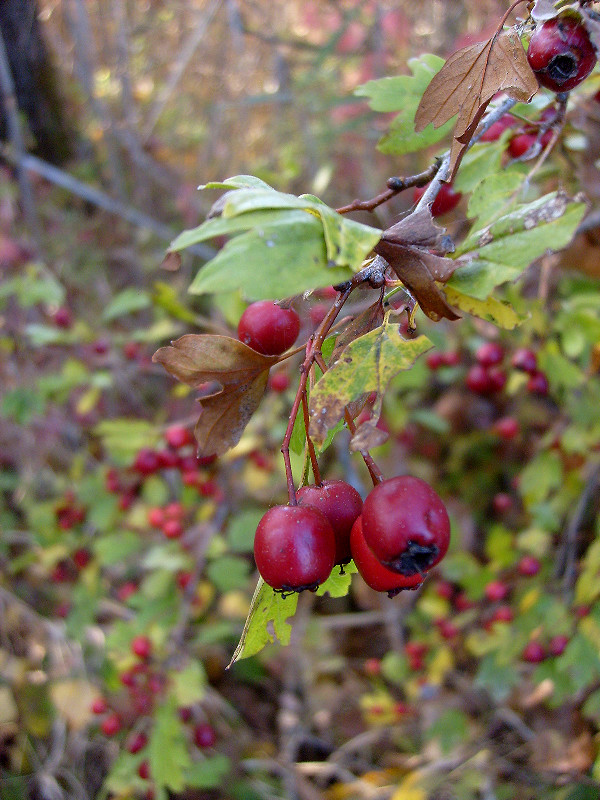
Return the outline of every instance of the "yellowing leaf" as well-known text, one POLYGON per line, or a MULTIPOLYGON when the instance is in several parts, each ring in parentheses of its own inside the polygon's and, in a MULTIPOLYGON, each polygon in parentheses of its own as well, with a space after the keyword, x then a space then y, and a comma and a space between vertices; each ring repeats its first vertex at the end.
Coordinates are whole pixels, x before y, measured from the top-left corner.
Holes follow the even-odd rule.
POLYGON ((86 680, 70 680, 53 684, 50 690, 52 701, 60 714, 73 730, 81 730, 88 725, 93 715, 90 709, 97 692, 86 680))
POLYGON ((454 135, 454 142, 451 154, 450 180, 456 170, 465 147, 469 142, 488 104, 497 92, 504 91, 509 97, 522 102, 529 102, 538 89, 538 82, 527 61, 526 55, 518 35, 514 28, 497 32, 487 41, 468 46, 451 55, 442 68, 432 79, 421 100, 415 116, 415 128, 418 133, 431 123, 436 129, 458 114, 454 135))
POLYGON ((390 800, 427 800, 428 795, 422 784, 422 776, 417 770, 406 776, 401 782, 391 796, 390 800))
POLYGON ((514 309, 507 303, 491 296, 484 300, 471 297, 449 286, 444 286, 442 290, 451 305, 472 315, 491 322, 504 329, 513 330, 521 321, 514 309))

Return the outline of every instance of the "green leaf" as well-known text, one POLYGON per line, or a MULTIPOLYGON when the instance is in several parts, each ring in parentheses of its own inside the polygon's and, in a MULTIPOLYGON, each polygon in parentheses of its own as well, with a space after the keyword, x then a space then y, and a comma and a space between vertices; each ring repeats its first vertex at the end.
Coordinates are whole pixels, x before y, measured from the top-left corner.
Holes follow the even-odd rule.
POLYGON ((426 734, 426 739, 430 741, 434 739, 438 740, 443 753, 447 754, 464 742, 468 734, 468 717, 460 710, 451 708, 442 712, 432 724, 428 728, 426 734))
POLYGON ((358 338, 345 348, 340 357, 314 387, 310 400, 310 432, 317 443, 323 442, 327 432, 342 418, 345 406, 366 392, 374 391, 383 394, 392 378, 399 372, 410 368, 418 356, 427 351, 432 346, 428 337, 420 336, 413 340, 406 340, 401 336, 398 323, 392 325, 386 317, 383 325, 358 338))
POLYGON ((172 673, 170 677, 171 682, 170 691, 176 702, 179 707, 184 707, 189 706, 203 699, 206 692, 207 678, 201 662, 194 660, 185 666, 181 671, 172 673))
POLYGON ((185 784, 191 788, 202 789, 217 789, 223 782, 226 777, 231 774, 231 766, 230 759, 226 756, 222 754, 215 755, 204 759, 193 764, 185 773, 185 784))
POLYGON ((506 302, 490 296, 484 300, 477 299, 462 293, 451 286, 445 285, 440 288, 451 305, 460 310, 490 322, 504 329, 512 330, 522 321, 511 306, 506 302))
POLYGON ((215 560, 208 565, 206 572, 208 577, 220 591, 225 592, 234 589, 241 589, 246 583, 250 569, 248 562, 244 559, 232 556, 226 556, 215 560))
POLYGON ((415 113, 424 92, 433 77, 443 66, 444 60, 433 54, 425 54, 417 58, 409 59, 408 64, 413 76, 400 76, 370 81, 354 90, 356 95, 369 98, 370 107, 374 110, 384 112, 399 111, 398 116, 393 121, 389 132, 379 141, 378 148, 381 152, 397 155, 418 151, 446 137, 452 129, 453 124, 452 120, 436 130, 430 124, 420 133, 415 133, 414 126, 415 113))
POLYGON ((29 339, 33 347, 39 347, 64 342, 67 338, 64 331, 60 329, 37 323, 32 323, 25 326, 25 333, 29 339))
POLYGON ((5 393, 0 404, 0 413, 5 417, 12 419, 19 425, 27 424, 32 418, 40 415, 44 412, 45 405, 44 401, 35 390, 24 388, 26 387, 18 387, 5 393))
POLYGON ((506 144, 502 139, 495 142, 488 142, 474 145, 463 158, 458 172, 453 184, 456 191, 463 192, 472 192, 480 182, 482 175, 493 175, 499 171, 502 157, 505 150, 506 144))
MULTIPOLYGON (((475 187, 469 201, 467 216, 476 220, 476 225, 480 228, 488 224, 494 219, 510 210, 506 205, 515 195, 523 185, 523 175, 513 169, 508 169, 501 172, 494 171, 494 175, 485 172, 479 173, 486 175, 475 187)), ((462 170, 462 166, 457 177, 458 182, 462 170)), ((517 201, 512 199, 512 207, 517 201)))
POLYGON ((186 773, 192 766, 185 731, 178 715, 177 705, 174 698, 169 698, 159 705, 154 715, 154 724, 152 728, 148 748, 150 771, 154 784, 160 788, 166 788, 179 793, 186 787, 186 773))
POLYGON ((107 322, 112 320, 118 317, 145 309, 151 305, 151 301, 148 293, 138 288, 129 287, 116 294, 105 309, 102 315, 102 319, 107 322))
POLYGON ((319 597, 327 593, 333 598, 342 597, 347 595, 349 591, 351 583, 351 575, 357 573, 357 569, 353 562, 344 565, 342 572, 339 566, 335 566, 329 577, 324 583, 320 585, 316 593, 319 597))
POLYGON ((387 652, 381 661, 381 672, 384 678, 391 683, 398 686, 402 686, 409 677, 410 673, 407 657, 403 654, 392 650, 387 652))
POLYGON ((503 216, 484 229, 475 226, 465 241, 457 250, 456 255, 467 255, 471 261, 455 271, 448 284, 462 293, 484 301, 496 287, 506 282, 516 280, 532 262, 547 252, 559 250, 569 243, 585 211, 585 204, 573 201, 561 193, 551 193, 531 203, 525 204, 503 216))
POLYGON ((226 236, 235 235, 256 228, 293 224, 297 220, 303 221, 305 217, 302 211, 294 209, 284 210, 261 209, 248 211, 237 216, 221 216, 208 219, 196 228, 184 231, 171 242, 169 248, 171 252, 184 250, 193 245, 220 236, 226 236))
POLYGON ((247 509, 240 512, 230 523, 227 530, 227 541, 230 549, 234 552, 244 553, 252 551, 253 547, 254 535, 259 522, 264 514, 264 510, 254 509, 247 509))
POLYGON ((562 463, 559 455, 554 452, 542 451, 533 458, 522 471, 520 477, 520 492, 528 506, 543 502, 547 498, 551 491, 560 487, 563 479, 562 463))
POLYGON ((548 377, 551 387, 570 389, 574 389, 578 387, 586 381, 586 375, 579 367, 559 352, 558 344, 554 341, 549 341, 539 354, 539 361, 540 367, 548 377))
POLYGON ((104 566, 108 566, 118 564, 142 549, 143 543, 139 535, 130 531, 120 531, 118 532, 103 536, 96 541, 94 545, 94 550, 100 562, 104 566))
POLYGON ((519 674, 515 668, 507 668, 505 661, 500 661, 497 657, 497 653, 490 653, 484 657, 480 663, 475 682, 475 684, 487 690, 491 697, 498 702, 502 702, 506 700, 512 689, 519 682, 519 674))
POLYGON ((192 324, 196 324, 196 315, 179 300, 176 289, 164 282, 156 281, 153 286, 152 299, 153 304, 163 309, 173 317, 184 322, 192 324))
POLYGON ((97 424, 94 429, 94 433, 100 437, 103 446, 111 458, 121 465, 125 465, 131 463, 140 449, 157 445, 160 440, 160 435, 155 426, 151 423, 144 420, 132 418, 119 418, 111 420, 105 420, 97 424))
POLYGON ((277 593, 261 579, 259 579, 251 604, 249 613, 238 645, 231 659, 229 666, 240 659, 249 657, 259 652, 267 644, 273 642, 277 639, 281 645, 288 645, 291 634, 291 625, 286 621, 295 614, 299 594, 294 593, 285 597, 277 593))
POLYGON ((241 175, 228 178, 221 182, 217 181, 207 183, 198 187, 199 190, 212 189, 256 188, 271 188, 268 184, 259 178, 251 175, 241 175))
POLYGON ((321 223, 317 218, 300 212, 293 223, 281 225, 271 224, 261 229, 256 229, 235 238, 227 243, 217 256, 201 269, 189 288, 191 294, 230 292, 239 288, 249 300, 272 299, 298 294, 306 290, 330 285, 349 279, 353 272, 347 267, 328 267, 327 256, 321 223))

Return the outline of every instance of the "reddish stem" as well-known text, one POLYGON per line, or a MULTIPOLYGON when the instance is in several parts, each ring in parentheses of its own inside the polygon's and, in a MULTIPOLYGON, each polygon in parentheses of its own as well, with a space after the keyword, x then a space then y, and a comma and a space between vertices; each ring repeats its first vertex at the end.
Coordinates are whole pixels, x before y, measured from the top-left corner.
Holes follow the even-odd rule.
MULTIPOLYGON (((383 473, 370 454, 366 451, 360 451, 371 478, 374 486, 382 482, 385 479, 383 473)), ((344 417, 348 428, 352 436, 355 434, 357 429, 347 407, 344 410, 344 417)))
POLYGON ((387 184, 387 190, 368 200, 361 201, 356 199, 347 205, 336 209, 337 213, 344 214, 355 211, 367 211, 371 212, 380 205, 388 201, 393 197, 405 189, 416 186, 422 186, 429 182, 434 176, 439 168, 439 162, 437 161, 426 170, 418 174, 405 178, 393 177, 388 179, 387 184))
POLYGON ((311 462, 312 469, 316 486, 322 486, 322 480, 319 468, 314 445, 309 434, 309 417, 307 396, 305 391, 302 396, 302 404, 306 438, 308 450, 311 462))

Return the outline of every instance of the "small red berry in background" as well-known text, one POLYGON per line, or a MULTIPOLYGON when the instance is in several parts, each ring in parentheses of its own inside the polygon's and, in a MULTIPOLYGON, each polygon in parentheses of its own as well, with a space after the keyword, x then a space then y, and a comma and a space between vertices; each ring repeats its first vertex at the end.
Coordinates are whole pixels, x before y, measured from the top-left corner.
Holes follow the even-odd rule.
MULTIPOLYGON (((442 183, 438 193, 431 206, 431 213, 433 217, 441 216, 453 210, 459 203, 462 197, 462 193, 455 191, 451 184, 446 183, 442 183)), ((415 187, 413 194, 414 203, 418 202, 425 192, 428 186, 424 187, 415 187)))
POLYGON ((148 779, 150 775, 149 762, 145 760, 140 763, 138 767, 138 776, 144 780, 148 779))
POLYGON ((284 392, 290 387, 290 379, 287 373, 282 371, 272 372, 269 378, 269 387, 273 392, 280 393, 284 392))
POLYGON ((142 733, 138 733, 131 738, 127 744, 126 748, 129 753, 134 754, 139 752, 146 747, 148 741, 146 735, 142 733))
POLYGON ((183 533, 183 525, 179 520, 175 519, 169 519, 165 521, 162 527, 163 534, 170 539, 176 539, 181 537, 183 533))
POLYGON ((488 370, 479 364, 475 364, 469 369, 465 378, 465 383, 468 389, 474 393, 484 395, 490 394, 494 391, 492 382, 488 370))
POLYGON ((136 637, 132 640, 131 647, 132 653, 141 659, 145 660, 149 659, 152 654, 152 641, 146 636, 141 635, 136 637))
POLYGON ((480 141, 486 142, 490 142, 498 140, 504 131, 511 127, 516 121, 515 117, 509 114, 505 114, 501 118, 491 125, 485 133, 481 137, 480 141))
POLYGON ((161 528, 165 521, 165 515, 164 510, 160 507, 156 507, 149 509, 147 517, 149 523, 152 527, 161 528))
POLYGON ((102 731, 106 736, 111 737, 117 734, 121 730, 122 724, 121 720, 118 714, 113 712, 106 717, 102 722, 100 727, 102 731))
POLYGON ((476 349, 475 356, 477 362, 484 367, 490 367, 498 364, 504 359, 504 349, 498 342, 485 342, 476 349))
POLYGON ((535 134, 525 133, 514 135, 511 139, 508 146, 508 151, 511 157, 515 159, 519 158, 526 154, 535 144, 537 140, 537 136, 535 134))
POLYGON ((238 339, 253 349, 265 355, 280 355, 292 346, 298 336, 300 328, 300 319, 297 313, 291 308, 284 309, 272 301, 266 300, 253 303, 246 308, 241 317, 238 326, 238 339))
POLYGON ((91 711, 95 714, 102 714, 107 711, 108 707, 106 700, 102 697, 97 697, 99 698, 95 698, 91 705, 91 711))
POLYGON ((519 433, 520 428, 519 423, 514 417, 503 417, 495 422, 493 426, 493 431, 503 440, 509 441, 515 438, 519 433))
POLYGON ((137 359, 141 354, 141 346, 138 342, 132 341, 127 341, 123 346, 123 354, 125 358, 132 361, 137 359))
POLYGON ((495 513, 501 515, 506 513, 512 509, 514 504, 513 499, 508 493, 500 492, 495 494, 492 501, 493 509, 495 513))
POLYGON ((487 599, 493 602, 498 602, 506 599, 509 593, 509 589, 507 585, 501 581, 491 581, 485 588, 485 595, 487 599))
POLYGON ((549 383, 545 374, 541 371, 537 371, 531 374, 527 383, 527 390, 529 393, 544 397, 548 395, 549 391, 549 383))
POLYGON ((193 733, 194 741, 197 747, 202 748, 209 748, 214 746, 217 738, 216 733, 213 727, 206 723, 200 724, 195 727, 193 733))
POLYGON ((160 465, 157 453, 153 450, 148 448, 142 448, 137 454, 133 464, 133 470, 143 475, 150 475, 156 472, 160 467, 160 465))
POLYGON ((73 322, 72 314, 67 306, 61 306, 53 313, 52 318, 53 321, 56 326, 63 329, 68 329, 72 326, 73 322))
POLYGON ((492 615, 491 620, 493 622, 502 622, 507 623, 511 622, 514 618, 514 613, 511 607, 506 605, 501 605, 496 609, 492 615))
POLYGON ((514 353, 511 360, 511 365, 516 369, 531 374, 535 373, 537 370, 537 357, 535 352, 528 348, 518 348, 514 353))
POLYGON ((548 650, 549 654, 555 657, 562 655, 566 648, 569 642, 569 638, 565 635, 556 635, 550 639, 548 646, 548 650))
POLYGON ((567 92, 579 85, 590 73, 596 64, 596 52, 583 21, 579 15, 567 12, 545 22, 536 28, 530 40, 527 52, 527 59, 540 84, 554 92, 567 92))
POLYGON ((169 446, 175 449, 179 449, 194 442, 194 437, 188 429, 181 425, 172 425, 165 431, 165 440, 169 446))
POLYGON ((431 371, 435 371, 444 365, 443 355, 438 351, 435 350, 427 354, 425 361, 427 366, 431 371))
POLYGON ((377 676, 381 674, 381 660, 373 657, 366 660, 364 664, 364 673, 372 677, 377 676))
POLYGON ((546 651, 542 644, 536 640, 532 640, 527 644, 522 653, 521 657, 523 661, 530 663, 540 663, 546 659, 547 655, 546 651))
POLYGON ((532 577, 538 574, 541 568, 541 563, 538 559, 531 555, 524 555, 518 563, 518 570, 521 575, 529 577, 532 577))

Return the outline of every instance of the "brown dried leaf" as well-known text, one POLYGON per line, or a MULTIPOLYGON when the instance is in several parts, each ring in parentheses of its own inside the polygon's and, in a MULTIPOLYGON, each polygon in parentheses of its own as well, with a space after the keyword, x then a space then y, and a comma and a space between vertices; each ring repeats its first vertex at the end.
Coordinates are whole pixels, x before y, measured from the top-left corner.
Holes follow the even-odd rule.
POLYGON ((379 300, 369 307, 350 322, 338 337, 330 358, 330 363, 337 361, 343 351, 351 342, 382 324, 384 316, 383 305, 379 300))
POLYGON ((460 260, 454 260, 434 255, 420 248, 399 244, 384 237, 376 246, 374 250, 385 259, 399 278, 414 296, 424 312, 430 319, 437 321, 443 317, 452 320, 461 318, 446 301, 443 294, 437 286, 435 281, 446 282, 460 264, 460 260))
POLYGON ((161 348, 154 354, 153 361, 162 364, 167 371, 181 381, 195 388, 214 381, 222 388, 212 394, 199 399, 202 411, 195 430, 200 456, 220 455, 237 444, 249 420, 260 402, 268 380, 268 370, 277 360, 277 356, 264 356, 241 342, 225 336, 188 334, 178 339, 169 346, 161 348))
POLYGON ((168 251, 165 256, 161 264, 161 268, 170 271, 176 271, 180 269, 182 262, 182 257, 179 252, 172 251, 168 251))
POLYGON ((389 434, 377 427, 377 419, 370 419, 361 424, 350 441, 349 448, 350 452, 365 452, 383 444, 388 440, 389 434))
POLYGON ((410 214, 399 221, 385 231, 385 238, 396 243, 414 245, 437 248, 441 246, 441 242, 445 234, 445 229, 435 224, 429 209, 423 208, 410 214))
MULTIPOLYGON (((538 89, 538 82, 528 62, 521 42, 514 28, 498 32, 487 41, 468 46, 451 55, 442 68, 433 78, 422 97, 415 116, 415 129, 418 133, 431 123, 436 129, 444 124, 454 116, 458 116, 453 138, 463 145, 468 144, 485 109, 496 93, 503 91, 510 97, 521 102, 529 102, 538 89)), ((450 178, 454 174, 464 150, 455 140, 453 144, 450 168, 450 178)))

